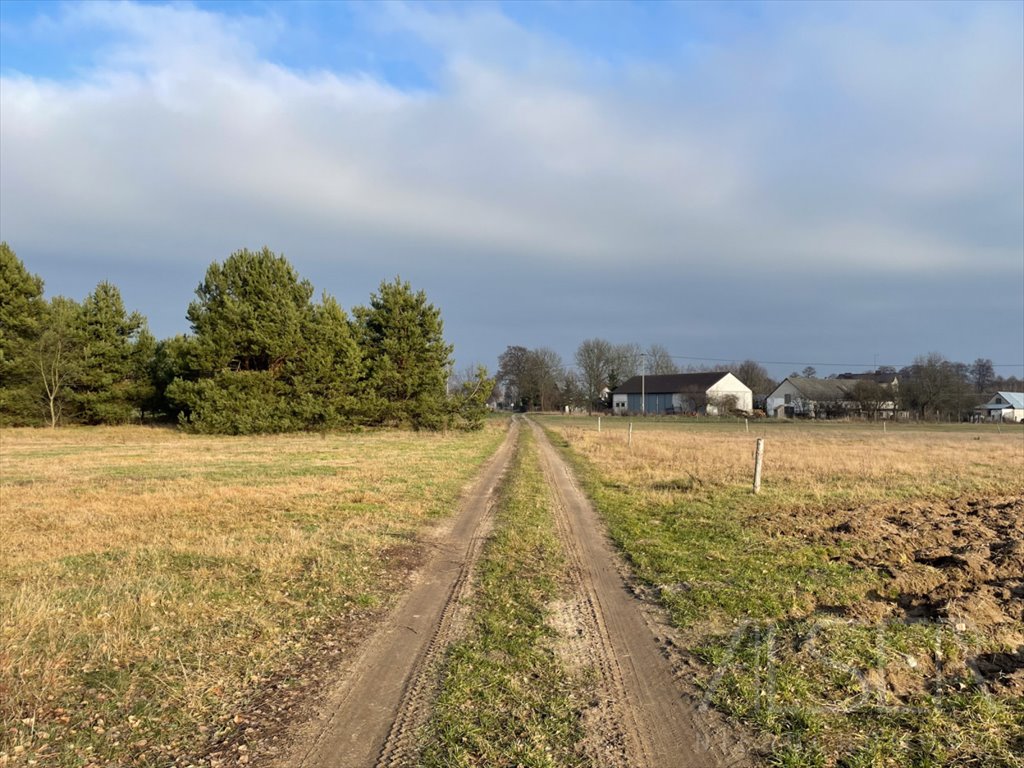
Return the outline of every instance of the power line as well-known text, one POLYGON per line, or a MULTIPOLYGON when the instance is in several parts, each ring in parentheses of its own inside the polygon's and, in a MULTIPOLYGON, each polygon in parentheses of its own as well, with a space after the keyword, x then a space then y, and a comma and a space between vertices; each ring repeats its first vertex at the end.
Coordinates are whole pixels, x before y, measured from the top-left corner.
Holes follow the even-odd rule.
MULTIPOLYGON (((876 363, 847 363, 792 361, 776 361, 752 360, 750 361, 762 365, 782 365, 826 367, 867 368, 890 367, 898 369, 912 365, 912 363, 906 364, 876 363)), ((688 360, 706 362, 737 363, 736 359, 731 359, 674 355, 667 356, 674 360, 688 360)), ((1024 363, 1009 364, 1005 363, 992 363, 993 368, 1024 368, 1024 363)))

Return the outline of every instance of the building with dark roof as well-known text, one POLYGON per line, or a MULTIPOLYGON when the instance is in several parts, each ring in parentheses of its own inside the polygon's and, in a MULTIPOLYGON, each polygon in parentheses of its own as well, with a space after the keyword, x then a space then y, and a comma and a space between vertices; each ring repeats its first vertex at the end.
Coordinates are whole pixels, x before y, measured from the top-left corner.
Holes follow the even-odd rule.
POLYGON ((752 408, 752 391, 729 371, 661 375, 634 376, 612 391, 612 411, 616 414, 642 414, 697 413, 714 415, 731 410, 750 412, 752 408))

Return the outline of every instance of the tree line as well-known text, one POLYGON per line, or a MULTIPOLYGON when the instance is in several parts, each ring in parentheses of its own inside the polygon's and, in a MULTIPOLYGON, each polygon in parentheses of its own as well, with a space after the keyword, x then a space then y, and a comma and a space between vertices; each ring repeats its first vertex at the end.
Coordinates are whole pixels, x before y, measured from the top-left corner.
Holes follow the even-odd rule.
MULTIPOLYGON (((611 406, 604 394, 642 371, 648 375, 717 371, 731 372, 752 390, 756 408, 781 382, 772 377, 763 365, 752 360, 713 366, 699 365, 678 366, 664 346, 654 344, 645 348, 635 343, 615 344, 599 337, 580 342, 574 356, 574 365, 567 365, 556 352, 548 348, 531 349, 521 346, 510 346, 499 356, 494 399, 517 409, 560 410, 565 407, 602 410, 611 406)), ((858 381, 852 387, 853 398, 861 415, 878 413, 883 405, 894 401, 902 412, 917 419, 967 420, 975 408, 996 391, 1024 391, 1024 382, 1018 377, 997 375, 993 361, 980 357, 970 364, 950 361, 935 352, 916 357, 910 365, 901 368, 881 367, 874 373, 890 375, 898 381, 895 391, 871 379, 858 381)), ((789 376, 818 377, 817 371, 812 365, 789 376)))
POLYGON ((6 425, 121 424, 146 420, 175 421, 185 429, 200 433, 245 434, 381 425, 421 429, 476 428, 482 425, 493 383, 482 366, 462 375, 454 388, 449 388, 453 348, 444 341, 441 313, 423 294, 398 278, 383 282, 366 305, 353 308, 350 317, 328 293, 314 301, 314 289, 284 257, 265 248, 259 251, 241 250, 210 266, 186 312, 193 333, 158 341, 149 331, 144 316, 126 310, 118 287, 103 281, 80 303, 61 296, 45 299, 42 280, 29 272, 7 243, 0 243, 0 422, 6 425))
POLYGON ((978 358, 970 364, 948 360, 937 351, 915 357, 911 365, 896 370, 891 368, 887 370, 896 374, 898 381, 898 401, 902 409, 917 418, 956 421, 962 421, 971 417, 974 407, 983 403, 996 391, 1024 392, 1024 382, 1020 377, 997 375, 993 361, 987 358, 978 358))

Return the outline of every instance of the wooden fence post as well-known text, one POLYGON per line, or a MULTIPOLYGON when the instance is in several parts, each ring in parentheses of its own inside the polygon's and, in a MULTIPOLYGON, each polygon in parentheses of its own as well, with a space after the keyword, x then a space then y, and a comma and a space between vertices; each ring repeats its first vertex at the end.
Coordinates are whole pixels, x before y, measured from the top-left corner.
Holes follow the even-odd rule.
POLYGON ((601 431, 601 416, 597 416, 597 430, 599 434, 601 431))
POLYGON ((756 442, 754 475, 753 486, 753 493, 756 494, 760 493, 762 470, 762 466, 764 449, 764 438, 757 438, 756 442))
POLYGON ((628 441, 627 443, 630 448, 632 443, 633 424, 630 420, 628 430, 628 441))

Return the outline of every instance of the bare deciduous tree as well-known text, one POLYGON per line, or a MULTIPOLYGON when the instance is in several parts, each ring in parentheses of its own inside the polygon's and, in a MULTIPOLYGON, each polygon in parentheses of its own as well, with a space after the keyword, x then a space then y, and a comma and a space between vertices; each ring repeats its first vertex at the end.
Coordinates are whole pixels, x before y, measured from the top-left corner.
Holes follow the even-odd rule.
POLYGON ((498 380, 504 385, 518 407, 526 409, 537 408, 548 410, 561 406, 561 393, 565 380, 565 367, 559 355, 549 348, 528 349, 520 346, 510 346, 499 358, 498 380))
POLYGON ((560 398, 561 386, 565 378, 565 367, 560 356, 552 349, 543 347, 530 351, 528 368, 529 376, 535 396, 535 402, 543 412, 561 406, 560 398))
POLYGON ((952 364, 937 351, 915 358, 912 365, 901 370, 899 375, 901 400, 906 409, 917 414, 919 418, 938 417, 945 411, 949 410, 951 395, 957 373, 952 364))
POLYGON ((528 387, 528 360, 530 351, 522 346, 509 346, 499 357, 498 361, 497 382, 504 388, 506 399, 518 406, 522 406, 527 396, 526 391, 528 387))
POLYGON ((852 392, 853 400, 857 403, 863 416, 872 420, 876 418, 880 410, 889 402, 893 401, 893 393, 886 386, 871 380, 859 380, 853 385, 852 392))
POLYGON ((645 354, 646 358, 646 373, 650 375, 657 375, 676 374, 680 371, 668 351, 664 346, 657 344, 651 344, 647 349, 645 354))
POLYGON ((49 304, 42 332, 37 341, 35 352, 35 363, 44 391, 52 428, 56 428, 62 417, 69 389, 74 379, 80 363, 80 340, 77 327, 80 308, 75 301, 62 297, 55 297, 49 304))
POLYGON ((978 393, 984 393, 991 387, 996 378, 994 367, 992 360, 985 358, 977 358, 969 369, 970 380, 978 393))
POLYGON ((613 359, 612 370, 614 382, 613 388, 632 377, 641 374, 643 363, 643 351, 637 343, 625 343, 613 346, 613 359))
POLYGON ((752 360, 746 360, 735 366, 730 366, 730 371, 742 382, 750 388, 755 398, 759 397, 764 398, 778 385, 762 365, 752 360))
POLYGON ((586 395, 588 412, 599 403, 601 392, 608 386, 614 360, 613 345, 604 339, 594 338, 583 341, 576 350, 575 358, 580 377, 580 385, 586 395))
POLYGON ((738 399, 736 395, 730 394, 721 394, 711 396, 707 398, 707 411, 708 415, 727 415, 736 411, 738 406, 738 399))

